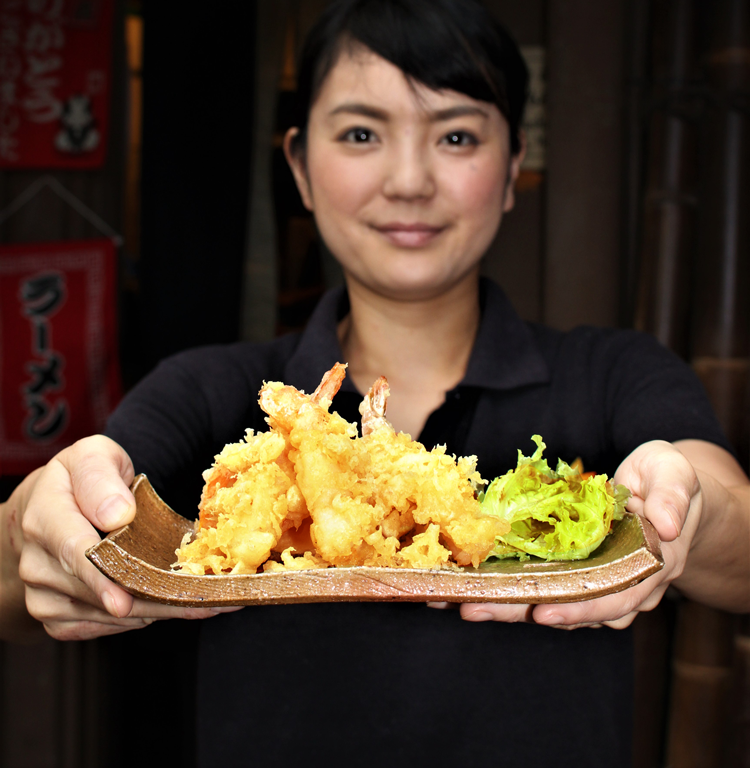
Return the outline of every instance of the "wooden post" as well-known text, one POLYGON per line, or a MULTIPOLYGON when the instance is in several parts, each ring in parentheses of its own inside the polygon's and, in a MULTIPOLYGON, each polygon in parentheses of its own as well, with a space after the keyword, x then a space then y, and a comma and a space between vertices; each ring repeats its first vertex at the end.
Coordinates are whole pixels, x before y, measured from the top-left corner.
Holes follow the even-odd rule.
POLYGON ((733 673, 733 684, 734 688, 731 704, 735 729, 732 735, 730 751, 729 765, 735 768, 750 768, 750 615, 745 615, 740 618, 735 638, 733 673))
POLYGON ((727 768, 730 708, 732 689, 732 661, 734 616, 685 599, 679 607, 673 662, 673 675, 667 765, 673 768, 727 768))
MULTIPOLYGON (((701 138, 700 216, 692 302, 694 310, 691 346, 693 366, 704 383, 720 421, 747 468, 748 436, 750 337, 750 313, 747 300, 750 295, 750 229, 746 214, 750 200, 750 120, 745 106, 750 90, 750 0, 715 0, 706 11, 705 21, 710 37, 703 63, 709 91, 701 138)), ((677 768, 703 768, 747 765, 747 757, 732 742, 740 738, 741 715, 731 701, 747 700, 748 692, 740 689, 741 669, 747 669, 750 652, 747 642, 735 642, 736 617, 687 602, 681 606, 675 647, 671 721, 668 744, 668 764, 677 768)))
POLYGON ((703 62, 710 90, 702 137, 701 217, 694 297, 695 310, 692 350, 693 364, 709 392, 718 415, 732 443, 740 453, 743 464, 748 467, 748 443, 750 428, 750 407, 748 383, 750 356, 750 225, 747 214, 750 209, 750 117, 746 106, 750 94, 750 2, 746 0, 717 0, 712 6, 713 36, 703 62))
MULTIPOLYGON (((664 345, 687 357, 688 348, 689 284, 697 209, 697 139, 696 113, 701 109, 695 95, 698 27, 694 0, 650 0, 647 13, 641 9, 640 23, 650 44, 650 89, 646 93, 645 82, 640 91, 641 103, 630 104, 629 184, 637 189, 639 210, 631 203, 642 220, 639 242, 635 218, 629 215, 625 257, 632 272, 639 261, 636 295, 632 303, 635 326, 656 336, 664 345), (644 120, 646 129, 641 153, 634 154, 641 144, 633 120, 644 120), (638 154, 645 156, 645 193, 643 197, 641 162, 638 154), (638 243, 639 251, 635 257, 626 249, 638 243)), ((675 605, 666 601, 654 611, 639 616, 634 626, 635 656, 635 702, 633 748, 634 765, 638 768, 657 768, 663 764, 670 657, 670 637, 675 605)), ((642 72, 636 59, 631 68, 634 78, 642 72)))
POLYGON ((623 26, 627 3, 622 0, 551 0, 548 5, 549 54, 547 172, 545 255, 543 283, 542 322, 557 328, 568 329, 580 324, 616 325, 619 315, 618 308, 621 249, 621 224, 623 181, 622 154, 623 150, 624 50, 623 26))
POLYGON ((696 180, 697 118, 701 104, 695 96, 695 65, 697 57, 695 0, 664 0, 652 4, 652 51, 654 76, 649 134, 649 154, 640 286, 636 309, 635 327, 652 332, 664 345, 686 357, 688 350, 688 327, 690 265, 694 240, 697 200, 696 180))
POLYGON ((647 125, 650 80, 651 12, 651 0, 633 0, 628 6, 628 23, 626 29, 626 52, 625 149, 624 183, 625 191, 623 218, 623 253, 620 274, 620 325, 630 327, 633 322, 640 276, 639 269, 643 239, 642 234, 642 206, 645 169, 644 164, 646 153, 648 132, 647 125))

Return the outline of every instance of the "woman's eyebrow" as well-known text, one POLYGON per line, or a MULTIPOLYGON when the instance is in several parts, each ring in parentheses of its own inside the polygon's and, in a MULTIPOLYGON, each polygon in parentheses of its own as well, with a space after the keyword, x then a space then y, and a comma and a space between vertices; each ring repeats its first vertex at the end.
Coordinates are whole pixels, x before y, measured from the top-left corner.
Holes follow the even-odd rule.
POLYGON ((434 111, 430 113, 430 118, 431 122, 436 122, 443 121, 465 116, 477 116, 485 118, 489 118, 489 113, 483 108, 473 105, 459 105, 452 107, 434 111))
MULTIPOLYGON (((458 105, 453 107, 427 112, 430 122, 439 122, 465 116, 478 116, 486 119, 490 115, 485 109, 474 105, 458 105)), ((340 105, 331 110, 330 115, 347 114, 359 115, 386 122, 390 118, 387 111, 362 103, 347 102, 340 105)))
POLYGON ((388 120, 388 112, 362 103, 344 103, 331 110, 330 114, 331 116, 344 113, 364 116, 383 121, 388 120))

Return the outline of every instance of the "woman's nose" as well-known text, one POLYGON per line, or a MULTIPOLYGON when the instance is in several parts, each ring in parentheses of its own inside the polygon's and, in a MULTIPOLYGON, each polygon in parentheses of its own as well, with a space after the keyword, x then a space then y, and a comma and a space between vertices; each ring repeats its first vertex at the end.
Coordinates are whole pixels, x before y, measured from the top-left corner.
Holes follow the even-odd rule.
POLYGON ((405 140, 398 147, 394 147, 389 160, 383 185, 383 194, 387 197, 397 199, 415 199, 428 198, 434 195, 436 189, 435 180, 428 153, 421 147, 405 140))

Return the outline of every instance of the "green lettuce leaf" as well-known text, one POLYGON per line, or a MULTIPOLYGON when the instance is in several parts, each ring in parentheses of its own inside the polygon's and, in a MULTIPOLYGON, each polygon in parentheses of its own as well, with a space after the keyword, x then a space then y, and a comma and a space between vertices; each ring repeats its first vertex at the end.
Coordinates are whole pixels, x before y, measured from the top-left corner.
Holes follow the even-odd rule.
POLYGON ((531 457, 524 457, 520 449, 517 468, 494 480, 480 497, 482 512, 508 520, 510 531, 497 539, 496 544, 489 557, 518 557, 525 559, 534 556, 547 560, 574 560, 586 558, 600 545, 612 528, 612 522, 623 517, 630 492, 622 485, 613 487, 606 475, 584 475, 560 460, 555 471, 551 470, 542 455, 546 446, 539 435, 531 437, 538 447, 531 457))

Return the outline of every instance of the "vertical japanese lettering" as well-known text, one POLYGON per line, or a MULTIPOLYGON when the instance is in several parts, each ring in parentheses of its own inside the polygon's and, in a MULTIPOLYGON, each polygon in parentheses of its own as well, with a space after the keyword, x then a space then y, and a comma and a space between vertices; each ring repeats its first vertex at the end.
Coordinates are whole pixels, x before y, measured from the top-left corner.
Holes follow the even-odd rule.
POLYGON ((48 440, 58 437, 64 430, 69 422, 69 405, 61 394, 64 390, 63 372, 65 364, 64 356, 52 348, 50 318, 64 305, 67 295, 64 275, 57 272, 44 272, 32 276, 20 283, 19 294, 24 314, 32 325, 30 356, 25 368, 30 377, 22 387, 26 409, 24 428, 26 435, 34 440, 48 440))

